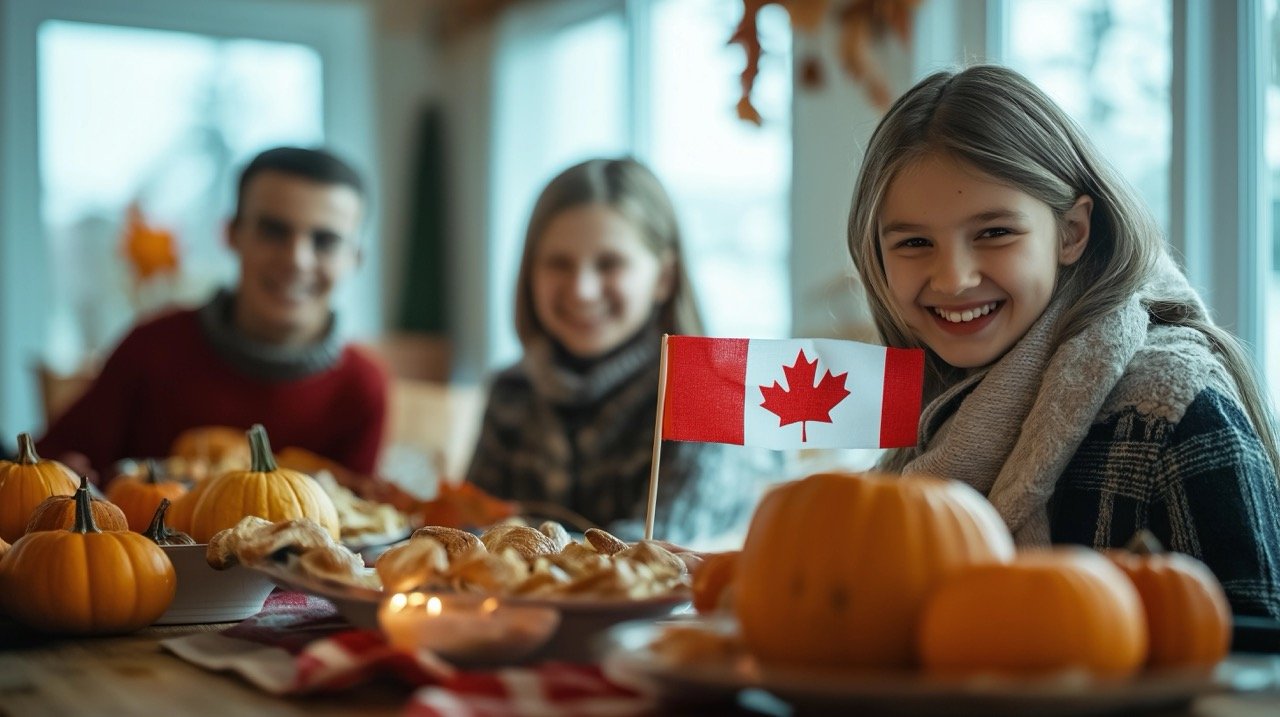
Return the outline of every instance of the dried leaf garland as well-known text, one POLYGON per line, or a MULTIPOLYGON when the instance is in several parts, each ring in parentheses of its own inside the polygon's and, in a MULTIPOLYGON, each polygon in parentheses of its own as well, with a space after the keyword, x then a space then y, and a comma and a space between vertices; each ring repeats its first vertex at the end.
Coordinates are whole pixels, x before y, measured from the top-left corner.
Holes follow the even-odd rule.
MULTIPOLYGON (((873 51, 876 44, 891 33, 905 43, 910 40, 915 12, 921 0, 835 0, 834 17, 838 27, 838 58, 847 73, 863 86, 873 104, 883 110, 891 103, 891 93, 887 79, 873 51)), ((758 14, 766 5, 777 4, 786 10, 792 26, 799 32, 815 34, 833 11, 832 0, 743 0, 743 16, 728 43, 743 46, 745 62, 741 77, 742 94, 736 107, 739 118, 760 126, 762 119, 751 98, 763 50, 759 39, 758 14)), ((799 76, 801 86, 812 88, 822 85, 821 63, 815 56, 801 58, 799 76)))

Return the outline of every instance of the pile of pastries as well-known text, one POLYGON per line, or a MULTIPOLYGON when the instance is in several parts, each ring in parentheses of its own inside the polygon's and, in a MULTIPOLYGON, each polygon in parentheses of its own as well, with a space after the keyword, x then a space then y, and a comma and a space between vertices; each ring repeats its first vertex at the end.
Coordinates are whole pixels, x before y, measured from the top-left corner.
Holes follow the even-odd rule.
POLYGON ((430 526, 418 529, 410 540, 383 553, 374 565, 385 591, 401 592, 412 590, 449 590, 507 596, 633 600, 680 594, 688 591, 689 575, 684 559, 651 540, 629 544, 600 529, 588 529, 581 541, 574 540, 560 523, 548 521, 535 528, 516 522, 498 524, 479 536, 452 528, 430 526))
POLYGON ((469 592, 505 596, 615 600, 635 600, 688 594, 689 572, 684 559, 652 541, 625 542, 603 530, 589 529, 582 540, 574 540, 562 525, 551 520, 536 528, 516 522, 495 525, 481 535, 443 526, 430 526, 418 529, 409 540, 388 550, 378 558, 373 570, 367 569, 361 557, 330 537, 322 527, 307 518, 274 523, 252 516, 215 535, 208 545, 207 560, 213 568, 224 569, 239 562, 251 564, 268 559, 286 558, 304 575, 395 593, 416 590, 469 592))

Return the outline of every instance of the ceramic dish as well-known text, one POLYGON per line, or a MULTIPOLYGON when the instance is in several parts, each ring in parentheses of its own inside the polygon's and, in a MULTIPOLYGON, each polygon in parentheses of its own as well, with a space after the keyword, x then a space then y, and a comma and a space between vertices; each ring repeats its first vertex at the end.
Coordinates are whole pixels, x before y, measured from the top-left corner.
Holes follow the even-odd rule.
MULTIPOLYGON (((689 609, 689 596, 683 592, 667 596, 637 600, 611 599, 501 597, 503 605, 556 609, 560 616, 559 627, 544 646, 529 658, 580 661, 594 659, 594 643, 604 630, 621 622, 666 616, 689 609)), ((378 628, 378 608, 384 597, 383 591, 301 574, 281 563, 261 562, 248 567, 273 581, 281 587, 322 597, 332 602, 345 619, 357 627, 378 628)))
POLYGON ((220 571, 209 566, 205 557, 207 545, 161 546, 175 568, 177 587, 174 599, 167 611, 154 623, 163 625, 225 622, 242 620, 257 613, 275 586, 272 580, 261 573, 238 566, 220 571))
POLYGON ((624 623, 609 629, 602 638, 603 664, 607 674, 623 682, 642 685, 675 702, 731 699, 744 689, 763 690, 801 710, 823 715, 867 710, 878 714, 943 715, 1035 715, 1039 717, 1062 717, 1145 710, 1184 705, 1199 695, 1228 691, 1249 691, 1274 688, 1277 676, 1266 660, 1234 655, 1213 671, 1170 670, 1146 672, 1130 679, 1104 680, 1077 673, 1031 678, 992 676, 946 680, 914 672, 837 671, 764 666, 743 652, 703 657, 691 662, 673 662, 651 649, 653 642, 668 625, 678 624, 719 633, 737 629, 729 622, 692 616, 677 620, 624 623))

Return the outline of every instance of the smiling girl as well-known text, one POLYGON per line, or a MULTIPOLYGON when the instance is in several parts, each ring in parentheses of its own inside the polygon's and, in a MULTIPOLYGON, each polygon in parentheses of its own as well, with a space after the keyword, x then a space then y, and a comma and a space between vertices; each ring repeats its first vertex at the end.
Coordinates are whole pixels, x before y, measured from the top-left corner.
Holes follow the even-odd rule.
POLYGON ((1073 542, 1100 548, 1124 545, 1139 528, 1150 528, 1167 547, 1201 558, 1215 571, 1237 613, 1280 615, 1280 463, 1271 413, 1237 340, 1216 325, 1171 258, 1149 213, 1065 113, 1025 78, 1006 68, 979 65, 958 73, 940 72, 921 81, 892 107, 871 139, 853 200, 849 229, 850 252, 865 284, 878 328, 889 346, 927 348, 925 403, 918 446, 885 455, 886 469, 937 474, 969 483, 987 495, 1023 546, 1073 542))
MULTIPOLYGON (((515 322, 525 356, 494 379, 468 481, 504 498, 560 504, 627 538, 639 537, 646 503, 656 407, 661 333, 698 334, 701 327, 680 250, 680 233, 672 204, 657 178, 644 166, 630 159, 594 159, 568 168, 548 184, 537 201, 528 226, 516 290, 515 322)), ((745 475, 730 483, 723 446, 674 442, 662 452, 656 537, 687 542, 738 528, 747 517, 754 498, 745 475)))

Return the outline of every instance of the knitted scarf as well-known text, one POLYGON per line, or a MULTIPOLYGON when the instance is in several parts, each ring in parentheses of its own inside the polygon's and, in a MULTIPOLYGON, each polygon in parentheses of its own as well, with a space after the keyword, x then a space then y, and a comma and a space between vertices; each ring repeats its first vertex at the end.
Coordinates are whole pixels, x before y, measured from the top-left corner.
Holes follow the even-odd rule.
POLYGON ((299 379, 332 367, 340 358, 342 347, 335 329, 335 322, 331 316, 328 329, 322 338, 314 344, 301 347, 281 347, 254 340, 241 333, 234 325, 234 310, 235 294, 225 289, 220 289, 209 303, 198 309, 198 316, 203 333, 219 356, 239 371, 251 377, 266 381, 283 381, 299 379))
MULTIPOLYGON (((1055 347, 1051 342, 1063 313, 1075 297, 1060 294, 1016 345, 994 364, 970 375, 944 391, 925 408, 920 419, 920 441, 917 447, 887 455, 881 467, 902 472, 933 474, 965 482, 987 496, 1007 524, 1019 546, 1047 545, 1050 541, 1047 505, 1057 482, 1133 358, 1148 339, 1149 318, 1146 306, 1156 299, 1189 302, 1204 316, 1203 305, 1169 258, 1163 258, 1151 283, 1127 302, 1055 347)), ((1183 328, 1182 334, 1199 332, 1183 328)))

